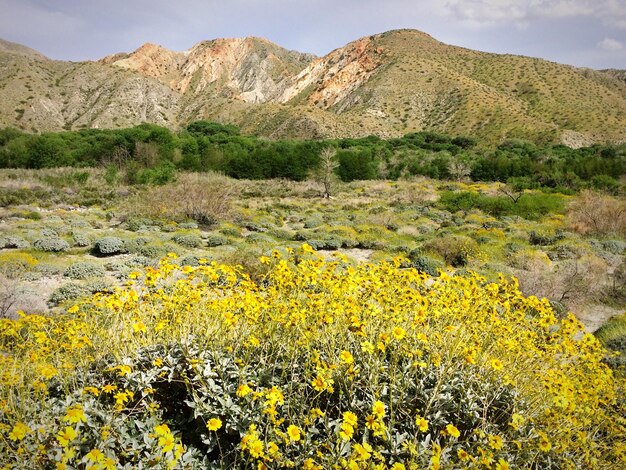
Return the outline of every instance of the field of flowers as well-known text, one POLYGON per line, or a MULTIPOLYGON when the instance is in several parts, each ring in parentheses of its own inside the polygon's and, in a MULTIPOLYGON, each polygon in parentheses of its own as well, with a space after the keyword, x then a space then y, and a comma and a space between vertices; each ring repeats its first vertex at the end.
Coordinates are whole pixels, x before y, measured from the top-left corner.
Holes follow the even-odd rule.
POLYGON ((603 362, 606 350, 571 314, 558 320, 547 301, 521 295, 515 280, 489 281, 474 273, 433 277, 412 268, 403 258, 355 265, 340 255, 326 261, 307 245, 261 258, 268 272, 253 282, 240 268, 199 259, 197 267, 179 265, 173 253, 154 266, 131 272, 125 285, 110 293, 98 293, 55 316, 22 315, 18 320, 0 319, 0 468, 112 469, 117 468, 303 468, 307 469, 530 468, 622 468, 626 467, 626 408, 623 382, 603 362))

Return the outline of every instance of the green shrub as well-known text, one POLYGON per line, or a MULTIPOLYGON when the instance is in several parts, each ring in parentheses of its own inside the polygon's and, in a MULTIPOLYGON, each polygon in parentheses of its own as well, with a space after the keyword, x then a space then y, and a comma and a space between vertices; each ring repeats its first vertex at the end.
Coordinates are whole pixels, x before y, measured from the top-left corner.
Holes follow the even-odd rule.
POLYGON ((182 266, 198 266, 200 261, 201 257, 194 254, 189 254, 179 259, 179 265, 182 266))
POLYGON ((7 236, 0 239, 0 248, 13 249, 24 249, 29 247, 30 245, 26 240, 21 237, 17 236, 7 236))
POLYGON ((38 250, 48 252, 62 252, 68 250, 70 247, 69 243, 62 239, 58 237, 51 236, 51 237, 42 238, 38 239, 33 242, 33 247, 38 250))
POLYGON ((79 247, 86 247, 91 245, 91 240, 87 235, 80 233, 74 233, 73 236, 73 242, 74 246, 79 247))
POLYGON ((172 238, 172 241, 184 247, 189 248, 197 248, 202 246, 202 240, 199 236, 190 234, 186 235, 177 235, 172 238))
POLYGON ((85 285, 75 283, 69 283, 59 287, 53 291, 48 301, 53 305, 58 305, 64 302, 86 296, 92 293, 85 285))
POLYGON ((213 234, 206 238, 205 242, 208 247, 213 247, 230 244, 229 243, 229 239, 224 236, 217 234, 213 234))
POLYGON ((93 277, 101 277, 105 275, 105 272, 102 266, 93 263, 85 262, 77 262, 67 267, 64 272, 64 276, 73 279, 78 280, 85 279, 93 277))
POLYGON ((469 237, 453 235, 447 235, 431 240, 424 244, 424 249, 437 254, 442 257, 446 263, 454 267, 462 267, 467 265, 471 258, 478 254, 479 250, 477 242, 469 237))
POLYGON ((423 272, 432 276, 439 276, 439 270, 443 268, 442 264, 436 260, 425 255, 422 250, 418 248, 410 251, 407 257, 409 261, 409 266, 421 272, 423 272))
POLYGON ((94 254, 104 256, 110 256, 120 254, 126 252, 125 244, 123 240, 117 237, 108 236, 110 237, 104 237, 96 241, 94 244, 93 250, 94 254))

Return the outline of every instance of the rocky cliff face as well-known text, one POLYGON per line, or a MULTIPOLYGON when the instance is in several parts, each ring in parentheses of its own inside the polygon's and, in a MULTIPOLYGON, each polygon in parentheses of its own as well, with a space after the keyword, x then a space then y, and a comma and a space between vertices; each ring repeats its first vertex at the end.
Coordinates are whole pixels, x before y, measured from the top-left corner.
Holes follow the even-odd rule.
POLYGON ((210 93, 235 99, 248 103, 265 103, 276 100, 293 82, 295 74, 308 65, 314 56, 286 50, 264 39, 251 37, 239 39, 220 39, 200 42, 186 52, 173 52, 153 44, 145 44, 131 54, 105 58, 102 62, 139 72, 143 75, 157 79, 179 93, 210 93))
POLYGON ((96 62, 75 63, 52 61, 26 47, 0 41, 0 126, 13 126, 32 131, 127 126, 146 121, 175 128, 200 118, 239 124, 244 131, 274 137, 309 137, 378 135, 387 137, 422 130, 471 135, 494 143, 513 136, 538 141, 589 142, 626 139, 626 82, 622 71, 592 71, 521 56, 490 54, 446 45, 419 31, 401 30, 361 38, 322 57, 287 50, 261 38, 221 39, 200 42, 187 51, 175 52, 154 44, 145 44, 132 53, 115 53, 96 62))

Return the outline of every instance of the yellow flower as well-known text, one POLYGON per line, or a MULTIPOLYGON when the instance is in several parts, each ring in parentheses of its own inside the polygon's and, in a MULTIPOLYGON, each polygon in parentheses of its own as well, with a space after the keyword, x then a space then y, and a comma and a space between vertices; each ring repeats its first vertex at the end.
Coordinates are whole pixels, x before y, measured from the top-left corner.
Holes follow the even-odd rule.
POLYGON ((415 423, 418 427, 421 432, 425 432, 428 430, 428 426, 429 422, 424 418, 420 416, 416 416, 415 423))
POLYGON ((357 415, 350 411, 347 411, 343 413, 343 421, 356 428, 358 421, 357 415))
POLYGON ((166 453, 170 451, 174 448, 175 442, 174 436, 170 433, 168 433, 163 435, 159 438, 158 443, 162 448, 162 453, 166 453))
POLYGON ((162 436, 170 433, 170 429, 168 425, 166 424, 162 424, 154 427, 154 431, 157 435, 162 436))
POLYGON ((395 327, 392 331, 392 334, 395 339, 399 341, 406 337, 406 332, 403 328, 399 327, 395 327))
POLYGON ((515 413, 512 415, 512 419, 510 425, 512 427, 516 430, 519 429, 520 426, 524 424, 525 420, 525 419, 522 415, 515 413))
POLYGON ((504 459, 500 458, 496 464, 495 469, 496 470, 509 470, 510 466, 509 465, 504 459))
POLYGON ((92 449, 90 452, 85 455, 85 459, 92 462, 96 463, 104 461, 106 457, 103 453, 103 452, 98 449, 92 449))
POLYGON ((446 431, 450 436, 454 438, 458 438, 460 435, 460 431, 452 424, 448 424, 446 427, 446 431))
POLYGON ((116 390, 117 390, 118 387, 115 385, 108 384, 102 387, 102 392, 107 393, 111 393, 116 390))
POLYGON ((54 367, 49 365, 46 365, 40 369, 40 373, 43 378, 49 379, 57 375, 58 374, 58 370, 54 367))
POLYGON ((386 407, 385 406, 381 401, 375 401, 373 405, 372 406, 372 413, 378 417, 380 418, 384 416, 386 407))
POLYGON ((88 393, 93 395, 94 396, 99 396, 100 392, 100 391, 97 387, 89 386, 88 386, 83 388, 83 393, 86 394, 88 393))
POLYGON ((222 421, 218 418, 210 418, 207 423, 207 427, 209 431, 216 431, 222 427, 222 421))
POLYGON ((406 470, 406 468, 404 464, 396 462, 396 463, 393 464, 390 470, 406 470))
POLYGON ((496 450, 501 450, 503 447, 503 441, 501 437, 497 435, 489 435, 488 438, 489 443, 490 447, 491 447, 496 450))
POLYGON ((252 390, 247 384, 243 384, 239 386, 236 392, 237 396, 240 397, 244 397, 253 391, 252 390))
POLYGON ((87 418, 81 405, 75 405, 68 409, 66 414, 64 417, 64 421, 69 422, 70 424, 82 422, 86 422, 87 418))
POLYGON ((371 354, 373 354, 375 352, 375 348, 374 344, 369 341, 365 341, 361 342, 361 350, 366 353, 371 354))
POLYGON ((354 361, 353 355, 348 351, 345 351, 345 350, 340 353, 339 357, 342 363, 347 364, 352 364, 354 361))
POLYGON ((348 423, 344 422, 340 425, 340 430, 339 434, 342 440, 347 440, 345 441, 351 440, 354 434, 354 427, 348 423))
POLYGON ((550 441, 545 433, 540 432, 539 435, 540 438, 539 443, 539 449, 544 452, 548 452, 551 450, 552 446, 550 441))
POLYGON ((138 321, 138 322, 133 323, 133 331, 136 333, 145 333, 147 330, 146 326, 142 321, 138 321))
POLYGON ((67 426, 64 430, 60 431, 57 435, 57 440, 62 447, 67 447, 68 444, 76 438, 78 434, 76 432, 73 427, 67 426))
POLYGON ((9 434, 9 438, 13 441, 21 441, 26 435, 32 431, 27 425, 21 422, 17 422, 14 426, 12 430, 9 434))
POLYGON ((369 459, 373 450, 371 446, 366 442, 362 444, 356 443, 353 447, 353 452, 352 456, 355 460, 360 461, 365 461, 369 459))
POLYGON ((458 449, 457 451, 458 459, 464 462, 468 460, 469 460, 470 456, 464 449, 458 449))
POLYGON ((301 438, 301 431, 298 427, 294 425, 290 425, 287 429, 287 434, 289 438, 290 441, 295 442, 299 441, 301 438))
POLYGON ((498 371, 502 369, 503 367, 503 363, 498 359, 492 359, 490 362, 490 364, 493 369, 498 371))

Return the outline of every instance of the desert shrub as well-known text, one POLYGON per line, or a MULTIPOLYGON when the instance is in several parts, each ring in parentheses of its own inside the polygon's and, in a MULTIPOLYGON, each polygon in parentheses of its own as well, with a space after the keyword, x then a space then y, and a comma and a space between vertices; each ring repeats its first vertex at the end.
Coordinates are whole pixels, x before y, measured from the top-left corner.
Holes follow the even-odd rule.
POLYGON ((141 247, 149 243, 150 243, 151 239, 146 237, 141 236, 136 238, 130 239, 124 241, 124 253, 137 253, 141 247))
POLYGON ((626 242, 619 240, 605 240, 601 242, 602 248, 610 253, 618 255, 622 255, 626 253, 626 242))
POLYGON ((229 244, 229 240, 225 236, 218 234, 212 234, 205 239, 205 242, 208 247, 214 247, 229 244))
POLYGON ((91 293, 89 289, 84 285, 76 283, 68 283, 59 287, 53 291, 48 301, 53 305, 58 305, 64 302, 86 296, 91 293))
POLYGON ((316 228, 322 225, 323 225, 324 221, 323 222, 322 218, 316 217, 312 217, 307 219, 304 221, 304 227, 305 229, 309 229, 316 228))
POLYGON ((177 250, 170 249, 171 247, 155 243, 149 243, 138 247, 135 252, 137 254, 144 257, 149 258, 160 258, 164 256, 169 252, 173 252, 177 250))
POLYGON ((6 236, 1 238, 0 239, 0 248, 11 249, 24 249, 29 247, 31 245, 24 238, 17 236, 6 236))
POLYGON ((6 409, 0 416, 0 464, 33 468, 53 467, 60 459, 77 468, 89 462, 116 467, 139 468, 152 461, 169 468, 296 468, 371 467, 460 468, 484 466, 503 468, 620 468, 625 465, 622 383, 603 362, 606 351, 572 315, 557 320, 547 301, 522 297, 514 280, 487 282, 479 275, 429 277, 394 262, 345 267, 338 263, 326 263, 306 246, 286 260, 277 252, 261 260, 266 269, 262 282, 254 282, 237 267, 216 264, 181 268, 168 261, 135 275, 145 288, 139 299, 135 285, 91 298, 53 317, 25 316, 13 322, 0 321, 0 393, 6 409))
POLYGON ((606 262, 597 256, 585 256, 579 258, 560 261, 551 266, 540 262, 532 264, 526 271, 517 273, 522 290, 528 295, 534 295, 562 303, 573 312, 582 304, 597 301, 604 296, 609 281, 606 262))
POLYGON ((263 232, 267 231, 267 227, 263 224, 253 221, 248 220, 246 221, 242 221, 241 224, 246 230, 253 232, 263 232))
POLYGON ((548 257, 553 261, 555 261, 580 258, 583 254, 582 250, 578 247, 571 245, 565 245, 557 245, 554 249, 547 252, 548 257))
POLYGON ((284 229, 279 228, 275 228, 275 229, 268 230, 267 234, 279 240, 282 240, 289 241, 293 240, 295 234, 292 231, 284 229))
POLYGON ((340 239, 335 238, 313 239, 308 239, 307 242, 313 249, 318 250, 336 250, 342 247, 342 243, 340 239))
POLYGON ((220 232, 224 235, 228 237, 239 237, 242 235, 241 230, 240 228, 234 225, 226 225, 220 229, 220 232))
POLYGON ((609 349, 610 354, 608 354, 605 360, 608 365, 615 369, 621 369, 622 374, 626 374, 626 314, 622 314, 611 318, 593 334, 609 349))
POLYGON ((64 270, 61 266, 54 264, 42 262, 38 264, 35 268, 36 272, 41 274, 41 276, 46 277, 52 277, 57 276, 62 274, 64 270))
POLYGON ((111 293, 113 289, 112 284, 108 280, 104 279, 93 279, 88 282, 85 287, 91 294, 102 293, 111 293))
POLYGON ((176 183, 148 189, 133 199, 126 209, 127 213, 153 218, 166 218, 177 221, 183 221, 190 219, 201 225, 212 226, 227 217, 230 209, 230 199, 234 191, 234 183, 228 178, 215 174, 182 174, 176 183))
POLYGON ((274 243, 274 240, 269 236, 262 233, 252 232, 245 238, 246 243, 270 245, 274 243))
POLYGON ((369 234, 359 234, 356 238, 356 243, 355 248, 368 249, 379 249, 385 246, 381 240, 374 236, 369 234))
POLYGON ((104 276, 105 272, 102 266, 93 263, 85 262, 77 262, 67 267, 63 274, 66 277, 77 280, 86 279, 92 277, 100 277, 104 276))
POLYGON ((422 250, 418 248, 410 251, 407 256, 407 258, 409 261, 409 266, 417 270, 418 271, 423 272, 431 276, 439 276, 439 270, 443 269, 442 264, 436 260, 425 255, 422 250))
POLYGON ((129 231, 135 231, 133 232, 139 231, 148 227, 154 224, 152 220, 146 218, 140 217, 131 217, 126 220, 126 226, 129 231))
POLYGON ((199 248, 202 244, 202 240, 199 236, 191 234, 181 234, 173 237, 172 241, 184 247, 189 248, 199 248))
POLYGON ((108 236, 98 239, 94 244, 93 250, 94 254, 104 256, 110 256, 120 254, 125 252, 126 248, 125 244, 123 240, 117 237, 108 236))
POLYGON ((17 279, 21 277, 26 273, 31 271, 36 268, 39 263, 37 259, 28 253, 14 252, 8 253, 0 253, 0 274, 9 279, 17 279))
POLYGON ((72 237, 74 246, 79 247, 87 247, 91 245, 91 239, 86 235, 82 233, 79 233, 75 232, 72 237))
POLYGON ((59 234, 57 230, 49 228, 44 228, 46 229, 41 230, 41 236, 44 238, 58 238, 59 234))
POLYGON ((195 222, 182 222, 177 226, 181 229, 192 230, 198 229, 198 224, 195 222))
POLYGON ((557 232, 553 235, 549 235, 545 233, 538 233, 534 230, 529 232, 529 244, 537 246, 545 246, 552 245, 557 242, 565 238, 565 235, 561 232, 557 232))
POLYGON ((200 256, 193 254, 189 254, 182 257, 180 258, 178 264, 181 266, 194 266, 194 267, 199 265, 202 258, 200 256))
POLYGON ((604 235, 619 235, 626 236, 626 200, 613 197, 605 194, 585 190, 568 205, 567 214, 571 228, 576 231, 583 234, 604 235))
POLYGON ((462 267, 468 264, 471 259, 479 254, 479 248, 477 242, 469 237, 453 235, 447 235, 430 240, 423 245, 424 250, 437 254, 442 257, 446 264, 456 267, 462 267))
POLYGON ((48 252, 60 252, 68 250, 70 247, 69 243, 63 239, 55 236, 50 236, 52 237, 47 237, 38 239, 33 242, 33 247, 38 250, 48 252))

